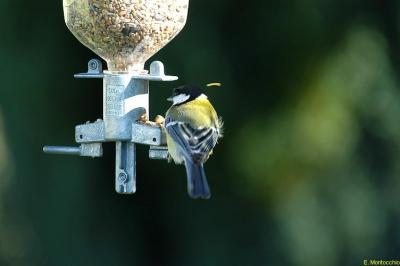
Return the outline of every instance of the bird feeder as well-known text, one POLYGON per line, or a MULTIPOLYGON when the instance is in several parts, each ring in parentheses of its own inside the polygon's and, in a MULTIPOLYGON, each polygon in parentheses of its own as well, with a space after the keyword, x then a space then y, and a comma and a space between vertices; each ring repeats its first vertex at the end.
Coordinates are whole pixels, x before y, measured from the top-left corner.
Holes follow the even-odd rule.
POLYGON ((136 193, 136 143, 150 146, 149 155, 150 159, 166 159, 168 154, 164 129, 159 126, 142 122, 143 117, 149 117, 149 81, 173 81, 179 79, 175 76, 164 75, 164 65, 158 61, 151 63, 149 71, 144 68, 146 61, 174 38, 184 27, 187 17, 189 0, 63 0, 65 22, 68 28, 81 43, 93 51, 107 62, 108 70, 103 72, 101 61, 94 59, 89 61, 87 73, 76 74, 74 78, 103 78, 103 118, 93 123, 88 123, 76 126, 75 131, 75 141, 80 145, 76 147, 54 146, 44 146, 44 153, 55 154, 65 154, 92 157, 102 157, 102 142, 116 142, 116 149, 115 189, 118 193, 125 194, 136 193))

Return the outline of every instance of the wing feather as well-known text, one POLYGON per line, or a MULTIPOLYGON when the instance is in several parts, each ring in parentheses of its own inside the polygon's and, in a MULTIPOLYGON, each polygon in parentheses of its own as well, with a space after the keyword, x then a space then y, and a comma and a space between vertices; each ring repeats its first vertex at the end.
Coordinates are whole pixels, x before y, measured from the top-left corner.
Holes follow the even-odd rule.
POLYGON ((213 127, 205 127, 193 128, 190 124, 182 122, 174 121, 168 116, 165 122, 167 132, 171 137, 180 147, 184 157, 189 158, 195 162, 201 163, 206 161, 210 153, 217 143, 219 137, 219 133, 217 129, 213 127))

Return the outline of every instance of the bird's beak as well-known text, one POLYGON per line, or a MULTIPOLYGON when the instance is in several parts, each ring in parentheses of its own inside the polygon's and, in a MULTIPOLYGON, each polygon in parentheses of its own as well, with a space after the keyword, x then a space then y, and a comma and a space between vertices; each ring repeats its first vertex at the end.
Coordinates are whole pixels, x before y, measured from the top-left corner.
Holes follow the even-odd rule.
POLYGON ((166 99, 168 100, 166 101, 173 102, 173 97, 170 97, 166 99))

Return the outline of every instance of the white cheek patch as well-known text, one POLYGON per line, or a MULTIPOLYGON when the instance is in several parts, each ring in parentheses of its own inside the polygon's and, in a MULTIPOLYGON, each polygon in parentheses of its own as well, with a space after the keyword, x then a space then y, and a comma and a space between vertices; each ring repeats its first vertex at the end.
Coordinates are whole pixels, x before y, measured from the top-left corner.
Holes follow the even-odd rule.
POLYGON ((182 103, 186 101, 190 98, 190 95, 184 94, 180 94, 178 95, 173 97, 173 105, 177 105, 182 103))

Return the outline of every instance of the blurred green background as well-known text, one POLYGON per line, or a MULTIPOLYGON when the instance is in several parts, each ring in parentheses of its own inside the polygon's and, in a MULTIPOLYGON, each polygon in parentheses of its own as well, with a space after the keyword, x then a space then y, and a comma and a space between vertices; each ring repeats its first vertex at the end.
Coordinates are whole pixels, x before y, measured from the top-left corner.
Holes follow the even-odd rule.
POLYGON ((74 125, 102 118, 101 80, 75 80, 72 75, 86 70, 88 60, 96 56, 73 37, 64 25, 61 0, 24 1, 0 0, 0 239, 0 265, 66 265, 206 265, 362 265, 364 259, 400 259, 400 52, 400 1, 357 0, 347 1, 320 0, 268 1, 192 0, 187 25, 180 35, 153 58, 164 62, 167 73, 181 76, 177 83, 151 83, 151 116, 165 113, 172 88, 185 83, 204 84, 217 81, 225 85, 219 89, 208 89, 207 93, 225 122, 225 135, 206 168, 213 195, 210 201, 193 201, 187 197, 184 168, 161 161, 149 161, 146 147, 140 147, 138 154, 138 192, 132 196, 117 195, 114 191, 114 145, 105 145, 104 157, 100 159, 44 155, 41 147, 46 144, 74 145, 74 125))

